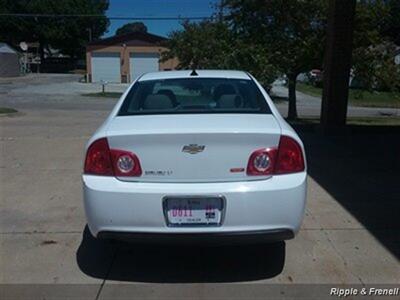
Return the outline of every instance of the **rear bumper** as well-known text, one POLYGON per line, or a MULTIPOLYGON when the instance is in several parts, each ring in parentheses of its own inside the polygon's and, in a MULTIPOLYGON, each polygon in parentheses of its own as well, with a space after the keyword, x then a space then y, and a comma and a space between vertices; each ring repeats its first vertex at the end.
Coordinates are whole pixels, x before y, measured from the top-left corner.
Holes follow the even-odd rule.
POLYGON ((196 239, 239 239, 251 241, 252 239, 281 240, 291 238, 299 229, 303 218, 306 199, 306 172, 293 174, 274 176, 266 180, 238 182, 205 183, 166 183, 124 182, 112 177, 107 177, 88 175, 83 175, 84 205, 89 228, 94 237, 126 237, 130 239, 154 240, 183 239, 187 240, 196 239), (167 226, 162 205, 163 198, 167 196, 209 196, 220 195, 226 199, 226 205, 223 223, 217 227, 171 227, 167 226))
POLYGON ((245 232, 247 231, 231 232, 220 232, 198 233, 191 234, 185 233, 152 233, 130 232, 123 232, 103 231, 98 233, 97 238, 102 239, 122 240, 123 241, 138 243, 155 244, 203 244, 254 244, 271 242, 292 239, 294 236, 294 232, 287 229, 277 229, 275 230, 264 230, 245 232))

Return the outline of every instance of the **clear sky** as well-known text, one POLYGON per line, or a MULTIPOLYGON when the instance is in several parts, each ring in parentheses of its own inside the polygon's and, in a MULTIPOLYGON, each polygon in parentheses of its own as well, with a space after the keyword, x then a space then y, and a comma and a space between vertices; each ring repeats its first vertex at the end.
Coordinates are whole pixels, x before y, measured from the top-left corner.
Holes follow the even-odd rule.
MULTIPOLYGON (((217 0, 110 0, 109 8, 107 12, 107 16, 112 17, 167 17, 186 16, 197 17, 210 16, 215 10, 214 5, 220 1, 217 0)), ((148 32, 159 35, 166 36, 170 31, 182 28, 179 20, 142 20, 142 22, 148 27, 148 32)), ((124 24, 141 20, 111 20, 108 30, 104 36, 106 37, 114 35, 116 30, 124 24)))

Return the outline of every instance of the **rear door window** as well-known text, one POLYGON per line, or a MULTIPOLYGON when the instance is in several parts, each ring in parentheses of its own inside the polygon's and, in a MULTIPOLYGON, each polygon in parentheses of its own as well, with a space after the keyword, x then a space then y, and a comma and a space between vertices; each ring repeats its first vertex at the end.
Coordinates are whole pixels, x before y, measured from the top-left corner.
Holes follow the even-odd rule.
POLYGON ((119 112, 119 115, 154 114, 206 113, 271 113, 267 103, 258 87, 252 80, 215 78, 180 78, 176 79, 170 79, 138 81, 132 88, 128 94, 119 112))

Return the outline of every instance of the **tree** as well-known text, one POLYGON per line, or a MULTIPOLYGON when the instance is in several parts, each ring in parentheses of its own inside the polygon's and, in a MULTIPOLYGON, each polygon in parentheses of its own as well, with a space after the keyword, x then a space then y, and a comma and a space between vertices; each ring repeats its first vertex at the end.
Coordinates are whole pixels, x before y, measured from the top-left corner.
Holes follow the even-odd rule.
POLYGON ((270 62, 283 74, 287 75, 289 83, 289 102, 288 119, 297 118, 296 97, 296 79, 299 74, 313 69, 322 67, 322 60, 325 43, 325 35, 327 15, 327 0, 295 0, 291 1, 281 0, 226 0, 222 3, 228 11, 227 18, 235 33, 244 41, 265 49, 265 54, 270 62))
POLYGON ((145 24, 142 22, 131 22, 133 23, 129 23, 125 24, 121 27, 116 30, 116 35, 120 35, 125 34, 132 32, 140 32, 145 33, 147 32, 147 28, 145 24))
POLYGON ((383 20, 383 25, 381 25, 381 32, 384 36, 388 37, 390 41, 394 43, 398 46, 400 46, 400 1, 396 0, 385 0, 385 4, 387 8, 387 16, 383 19, 381 19, 381 24, 383 20))
POLYGON ((269 62, 263 52, 265 50, 256 45, 250 44, 236 38, 226 23, 209 21, 195 22, 189 22, 187 21, 182 23, 183 29, 172 32, 165 46, 169 50, 163 53, 162 60, 166 60, 176 57, 179 61, 178 69, 239 69, 248 71, 258 78, 262 84, 267 85, 273 81, 276 75, 276 71, 269 62))
POLYGON ((396 50, 396 45, 399 41, 399 32, 393 28, 400 29, 400 20, 400 6, 398 1, 384 0, 377 0, 373 1, 364 1, 357 3, 356 9, 353 48, 353 76, 357 79, 359 87, 365 88, 371 90, 375 89, 397 91, 400 89, 400 66, 395 64, 394 58, 396 50))
MULTIPOLYGON (((297 118, 296 99, 296 79, 299 73, 307 72, 314 68, 323 68, 323 59, 326 42, 327 14, 329 1, 321 0, 224 0, 223 4, 227 12, 227 18, 232 28, 241 39, 265 49, 269 60, 282 74, 286 74, 289 80, 289 104, 288 119, 297 118)), ((354 75, 362 79, 364 86, 369 89, 380 87, 386 89, 397 88, 400 76, 399 66, 395 66, 393 58, 395 45, 399 40, 400 1, 396 0, 357 0, 354 29, 352 70, 354 75)))
POLYGON ((358 1, 356 6, 356 0, 330 0, 330 19, 328 27, 328 42, 325 56, 324 85, 322 100, 321 121, 323 130, 327 132, 343 127, 346 123, 349 76, 351 68, 354 78, 358 80, 359 87, 373 89, 398 90, 400 86, 400 67, 396 65, 394 59, 396 34, 387 28, 397 27, 392 21, 396 10, 391 1, 386 0, 358 1))
POLYGON ((20 41, 39 42, 39 49, 42 60, 44 57, 44 49, 51 47, 60 49, 62 53, 72 56, 71 58, 83 57, 84 53, 84 47, 91 38, 98 38, 105 32, 109 24, 108 20, 104 14, 109 5, 108 0, 37 0, 35 1, 23 0, 16 1, 12 0, 0 0, 0 13, 7 14, 29 14, 50 15, 45 17, 0 16, 0 39, 16 46, 20 41), (97 15, 92 17, 58 17, 55 15, 97 15))

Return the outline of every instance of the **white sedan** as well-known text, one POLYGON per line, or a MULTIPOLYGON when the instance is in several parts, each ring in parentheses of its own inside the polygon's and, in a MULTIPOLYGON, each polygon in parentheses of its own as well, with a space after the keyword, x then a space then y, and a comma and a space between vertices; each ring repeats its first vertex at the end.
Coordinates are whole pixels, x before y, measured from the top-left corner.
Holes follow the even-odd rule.
POLYGON ((199 70, 148 73, 136 80, 122 96, 109 116, 88 142, 83 176, 84 204, 89 228, 93 236, 100 238, 113 238, 144 242, 166 242, 170 241, 191 242, 263 242, 290 239, 298 232, 304 214, 306 199, 306 165, 304 148, 299 137, 280 115, 270 98, 260 84, 248 73, 240 71, 199 70))

